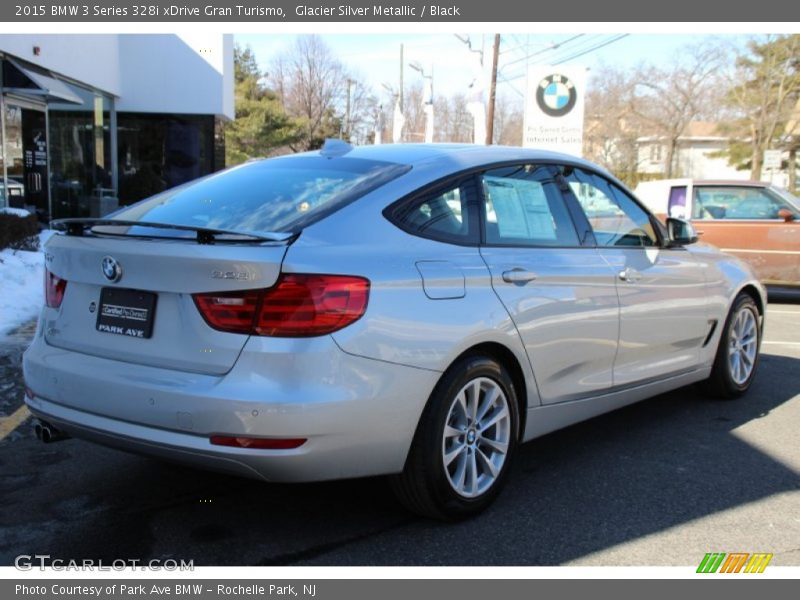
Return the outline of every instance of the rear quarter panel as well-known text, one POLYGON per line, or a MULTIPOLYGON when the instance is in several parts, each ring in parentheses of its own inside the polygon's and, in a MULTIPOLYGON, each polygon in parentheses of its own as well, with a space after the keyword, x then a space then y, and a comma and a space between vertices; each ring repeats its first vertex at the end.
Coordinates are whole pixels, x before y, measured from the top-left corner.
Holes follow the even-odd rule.
POLYGON ((392 202, 415 189, 427 179, 421 177, 412 182, 405 182, 391 190, 384 187, 305 230, 288 251, 283 266, 283 271, 358 275, 369 278, 371 285, 369 303, 365 314, 359 321, 333 334, 334 341, 347 353, 443 373, 457 357, 475 345, 489 342, 501 344, 513 353, 525 376, 528 404, 539 404, 536 386, 526 353, 512 320, 492 289, 490 274, 477 248, 443 243, 409 235, 391 223, 382 215, 382 210, 392 202), (422 260, 448 265, 441 278, 426 283, 427 294, 418 265, 422 260), (463 286, 463 297, 435 299, 430 286, 444 290, 463 286))

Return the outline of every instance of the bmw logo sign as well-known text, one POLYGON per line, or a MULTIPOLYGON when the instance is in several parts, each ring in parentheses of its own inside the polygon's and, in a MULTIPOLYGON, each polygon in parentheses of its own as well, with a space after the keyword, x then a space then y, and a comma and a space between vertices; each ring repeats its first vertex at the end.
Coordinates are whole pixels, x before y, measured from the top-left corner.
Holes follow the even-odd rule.
POLYGON ((116 282, 120 280, 122 276, 122 269, 117 260, 110 256, 105 256, 102 260, 101 268, 105 278, 112 282, 116 282))
POLYGON ((574 108, 577 98, 577 93, 574 84, 565 76, 558 74, 551 74, 540 81, 537 88, 536 95, 536 101, 540 109, 547 115, 553 117, 560 117, 566 115, 574 108))

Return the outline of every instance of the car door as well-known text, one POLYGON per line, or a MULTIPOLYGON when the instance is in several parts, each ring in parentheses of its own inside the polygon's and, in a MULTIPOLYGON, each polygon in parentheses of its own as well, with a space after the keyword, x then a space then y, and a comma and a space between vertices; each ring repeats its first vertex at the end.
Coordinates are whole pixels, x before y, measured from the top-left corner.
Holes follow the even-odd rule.
POLYGON ((783 208, 798 217, 798 209, 769 188, 753 186, 721 185, 696 185, 693 192, 692 218, 701 240, 716 246, 725 252, 735 255, 752 266, 757 277, 764 282, 773 285, 798 285, 800 281, 800 227, 796 220, 785 221, 778 213, 783 208))
POLYGON ((578 205, 570 207, 561 192, 557 179, 557 170, 551 166, 521 164, 488 171, 480 174, 482 237, 481 253, 491 273, 492 286, 516 325, 528 355, 543 405, 596 395, 613 384, 613 363, 617 348, 618 322, 618 302, 613 271, 595 248, 588 228, 576 229, 572 214, 579 211, 578 205))
POLYGON ((564 174, 592 227, 599 251, 615 273, 620 307, 619 344, 613 370, 614 387, 627 386, 694 369, 699 361, 699 352, 712 326, 707 317, 706 287, 703 267, 684 248, 667 248, 655 223, 655 219, 626 192, 599 174, 575 168, 566 170, 564 174))

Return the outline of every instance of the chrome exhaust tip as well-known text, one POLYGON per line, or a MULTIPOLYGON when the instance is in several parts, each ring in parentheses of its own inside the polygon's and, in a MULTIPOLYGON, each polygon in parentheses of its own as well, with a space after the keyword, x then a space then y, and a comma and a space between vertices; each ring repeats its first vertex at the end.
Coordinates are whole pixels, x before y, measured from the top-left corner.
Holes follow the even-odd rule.
POLYGON ((40 421, 35 425, 34 430, 36 437, 44 443, 51 443, 64 440, 69 438, 69 435, 50 424, 44 421, 40 421))

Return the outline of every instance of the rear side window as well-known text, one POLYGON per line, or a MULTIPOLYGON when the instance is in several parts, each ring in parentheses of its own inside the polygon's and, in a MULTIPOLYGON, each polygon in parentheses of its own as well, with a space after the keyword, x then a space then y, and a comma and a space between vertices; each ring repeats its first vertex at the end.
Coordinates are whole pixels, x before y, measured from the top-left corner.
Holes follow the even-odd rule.
POLYGON ((450 184, 422 194, 391 209, 387 217, 400 227, 411 234, 444 242, 460 244, 478 244, 478 227, 475 219, 472 200, 475 196, 474 185, 471 179, 463 182, 450 184))
POLYGON ((295 156, 247 163, 164 192, 115 213, 112 218, 228 230, 258 232, 296 232, 408 171, 411 166, 348 157, 295 156))
POLYGON ((576 231, 563 197, 554 179, 555 173, 554 168, 544 165, 519 165, 485 172, 481 177, 485 202, 485 236, 487 244, 531 246, 552 246, 563 247, 580 246, 576 231))

